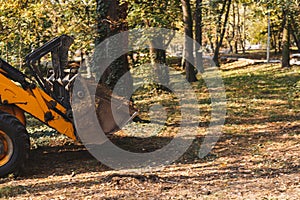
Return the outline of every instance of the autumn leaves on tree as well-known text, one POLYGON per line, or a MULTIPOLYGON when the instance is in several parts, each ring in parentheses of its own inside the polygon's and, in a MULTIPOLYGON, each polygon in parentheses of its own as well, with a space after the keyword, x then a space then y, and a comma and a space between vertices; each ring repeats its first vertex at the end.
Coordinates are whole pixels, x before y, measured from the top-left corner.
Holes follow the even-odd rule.
MULTIPOLYGON (((156 1, 140 0, 102 0, 92 1, 76 0, 72 1, 66 0, 42 0, 16 1, 1 1, 0 8, 0 56, 21 69, 24 65, 23 58, 34 49, 52 38, 62 34, 72 35, 76 40, 71 50, 93 51, 95 44, 98 44, 106 38, 129 29, 136 28, 156 27, 177 30, 201 44, 203 49, 196 49, 187 41, 180 45, 184 45, 183 61, 187 80, 192 82, 197 80, 196 73, 203 72, 201 56, 203 52, 210 53, 216 65, 220 65, 220 52, 235 53, 244 53, 254 44, 261 45, 264 49, 267 39, 267 14, 270 13, 270 47, 275 53, 282 52, 282 67, 289 67, 290 46, 295 45, 297 51, 300 47, 299 15, 300 17, 299 3, 295 0, 262 0, 258 1, 250 0, 160 0, 156 1), (186 62, 186 58, 193 62, 186 62), (193 66, 197 66, 198 72, 193 66)), ((129 67, 126 54, 121 58, 117 59, 107 72, 108 74, 102 81, 112 86, 120 76, 128 71, 129 67)), ((152 63, 166 64, 166 52, 153 48, 150 40, 150 48, 149 52, 152 63)), ((154 71, 159 76, 168 77, 167 70, 161 70, 154 64, 154 71)), ((166 45, 171 36, 162 36, 161 39, 166 45)))

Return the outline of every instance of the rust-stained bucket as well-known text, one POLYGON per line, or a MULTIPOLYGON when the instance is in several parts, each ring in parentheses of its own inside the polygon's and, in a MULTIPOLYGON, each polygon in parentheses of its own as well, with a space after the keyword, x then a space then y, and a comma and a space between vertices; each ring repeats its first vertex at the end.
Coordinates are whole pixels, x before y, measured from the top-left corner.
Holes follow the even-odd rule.
POLYGON ((105 134, 113 133, 119 130, 136 116, 137 116, 137 109, 135 109, 132 102, 122 97, 116 95, 112 93, 112 92, 107 86, 99 84, 97 87, 95 100, 96 102, 96 109, 98 120, 105 134))

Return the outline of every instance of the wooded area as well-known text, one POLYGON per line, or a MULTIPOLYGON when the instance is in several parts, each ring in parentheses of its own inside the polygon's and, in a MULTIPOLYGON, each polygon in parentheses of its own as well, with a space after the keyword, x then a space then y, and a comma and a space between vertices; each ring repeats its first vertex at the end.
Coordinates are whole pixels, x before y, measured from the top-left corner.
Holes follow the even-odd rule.
MULTIPOLYGON (((263 49, 267 49, 268 37, 268 19, 270 24, 270 49, 277 53, 282 51, 282 67, 289 67, 289 54, 291 49, 298 51, 300 46, 299 17, 299 8, 298 1, 276 0, 200 0, 151 1, 137 0, 120 1, 116 0, 110 1, 101 0, 95 1, 80 0, 70 1, 64 0, 38 1, 30 0, 6 1, 2 0, 1 4, 0 37, 0 56, 22 68, 24 56, 51 38, 63 34, 69 34, 75 38, 75 44, 72 48, 73 54, 78 48, 85 52, 91 52, 94 46, 110 36, 128 29, 146 27, 156 27, 173 29, 181 31, 198 42, 202 46, 202 50, 193 49, 187 46, 185 56, 194 56, 190 52, 208 51, 212 53, 214 62, 219 66, 220 52, 236 53, 243 53, 251 49, 251 45, 257 45, 263 49)), ((184 66, 187 72, 187 80, 196 81, 195 69, 186 62, 184 66)), ((165 62, 164 55, 157 52, 154 56, 158 60, 165 62)), ((124 65, 124 71, 128 68, 124 57, 120 64, 124 65)), ((119 65, 115 64, 111 69, 117 69, 119 65)))
MULTIPOLYGON (((300 2, 296 0, 0 0, 0 57, 22 72, 31 76, 25 64, 25 56, 53 38, 64 34, 72 36, 75 40, 69 52, 70 65, 79 61, 79 69, 84 68, 82 75, 89 82, 100 77, 99 82, 113 89, 118 84, 122 86, 115 92, 131 101, 140 114, 122 129, 112 134, 106 134, 109 141, 120 149, 135 154, 145 154, 161 150, 176 138, 182 129, 186 133, 178 137, 184 141, 193 138, 192 143, 178 159, 154 168, 117 170, 96 159, 86 146, 80 142, 75 142, 27 114, 27 130, 30 137, 30 155, 24 174, 18 177, 12 174, 0 179, 0 198, 17 199, 260 199, 264 200, 279 199, 300 199, 300 30, 300 2), (82 64, 84 59, 92 62, 98 45, 111 38, 110 45, 117 48, 121 45, 127 47, 132 40, 126 36, 121 42, 112 36, 131 30, 142 30, 151 28, 167 29, 171 32, 163 32, 154 40, 144 37, 148 48, 130 51, 114 60, 100 78, 101 73, 92 64, 86 77, 88 63, 82 64), (206 139, 213 143, 214 135, 209 135, 209 128, 220 124, 222 130, 217 133, 218 140, 208 154, 200 157, 200 148, 206 139), (197 112, 197 116, 183 117, 184 108, 197 112), (175 33, 192 38, 176 41, 175 33), (171 51, 157 48, 157 46, 170 47, 171 51), (221 108, 225 109, 214 112, 213 106, 221 108), (223 119, 218 119, 222 112, 226 115, 223 119), (189 86, 187 90, 183 86, 186 82, 189 86), (192 44, 193 39, 199 46, 192 44), (175 40, 175 46, 169 45, 175 40)), ((41 59, 38 64, 41 70, 47 70, 41 59)), ((109 55, 113 49, 103 49, 109 55)))

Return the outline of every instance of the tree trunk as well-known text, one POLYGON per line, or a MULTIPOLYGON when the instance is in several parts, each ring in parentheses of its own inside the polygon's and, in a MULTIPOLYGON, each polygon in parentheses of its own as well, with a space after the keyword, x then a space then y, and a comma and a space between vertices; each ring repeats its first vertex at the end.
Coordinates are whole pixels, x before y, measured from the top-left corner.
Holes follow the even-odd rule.
POLYGON ((244 3, 243 8, 243 35, 242 46, 243 54, 247 53, 246 52, 246 6, 244 3))
POLYGON ((271 43, 271 48, 274 49, 275 53, 276 54, 278 50, 277 49, 277 35, 276 35, 273 27, 274 25, 274 23, 271 23, 271 40, 272 38, 271 43))
POLYGON ((203 50, 202 45, 202 0, 196 0, 195 20, 195 33, 196 41, 200 46, 201 49, 196 49, 196 60, 195 64, 200 73, 204 73, 203 60, 202 55, 203 57, 202 48, 203 50))
POLYGON ((235 54, 236 54, 240 53, 238 51, 239 46, 238 46, 239 44, 239 40, 240 42, 241 38, 240 23, 241 19, 239 6, 240 6, 239 2, 237 2, 237 20, 236 33, 235 46, 235 54))
POLYGON ((292 32, 293 38, 295 42, 297 47, 297 51, 300 52, 300 41, 298 37, 297 36, 293 30, 292 32))
POLYGON ((19 61, 19 70, 23 69, 22 68, 22 60, 23 62, 22 55, 22 50, 23 52, 22 45, 23 41, 22 40, 22 33, 21 24, 18 24, 19 38, 19 49, 18 53, 19 61))
POLYGON ((284 21, 283 35, 282 42, 282 67, 290 67, 290 21, 288 16, 288 12, 286 11, 284 11, 283 19, 284 21))
POLYGON ((291 26, 293 27, 291 31, 293 36, 293 38, 296 44, 298 51, 299 53, 300 51, 300 41, 298 28, 294 17, 292 15, 291 17, 291 26))
POLYGON ((234 42, 233 48, 232 46, 231 49, 232 47, 232 52, 235 52, 233 53, 238 54, 238 36, 239 20, 239 6, 235 4, 237 3, 235 2, 232 3, 233 23, 232 32, 233 36, 232 34, 232 38, 234 42), (237 10, 237 14, 236 12, 237 10))
POLYGON ((217 27, 217 34, 220 36, 217 36, 216 41, 216 45, 214 54, 213 59, 213 60, 218 67, 220 66, 219 59, 219 52, 223 42, 223 40, 225 33, 228 20, 230 8, 231 2, 231 0, 225 0, 221 11, 219 15, 217 27), (222 17, 225 12, 225 16, 223 24, 222 22, 222 17), (227 3, 227 7, 226 5, 227 3))
MULTIPOLYGON (((167 87, 169 84, 169 70, 167 65, 166 64, 166 51, 162 49, 158 49, 154 47, 159 45, 155 45, 154 41, 151 41, 150 44, 150 50, 151 64, 152 64, 155 75, 155 82, 162 85, 167 87)), ((158 37, 160 38, 156 38, 155 42, 158 42, 163 43, 163 37, 158 37)))
MULTIPOLYGON (((98 36, 95 41, 96 45, 100 43, 111 36, 128 30, 125 20, 127 16, 127 4, 125 3, 120 6, 118 0, 97 0, 97 11, 98 17, 97 21, 98 23, 97 30, 98 36)), ((122 76, 129 71, 129 66, 128 62, 127 55, 123 55, 115 60, 105 71, 100 78, 100 82, 105 84, 113 90, 114 87, 122 76)), ((133 83, 132 78, 129 73, 120 85, 124 87, 116 89, 116 93, 121 96, 130 97, 132 92, 133 87, 133 83)), ((124 41, 110 41, 110 48, 118 47, 121 42, 125 49, 128 44, 128 38, 124 38, 124 41)), ((109 58, 111 52, 106 52, 106 56, 109 58)), ((112 52, 112 49, 108 50, 112 52)))
POLYGON ((7 39, 6 44, 6 49, 5 47, 6 55, 6 60, 9 64, 10 61, 9 60, 9 55, 8 48, 9 44, 7 39))
POLYGON ((235 2, 233 2, 232 5, 232 19, 233 17, 232 26, 232 35, 230 43, 229 42, 230 47, 230 51, 231 53, 236 52, 235 46, 236 36, 236 11, 235 2), (234 47, 231 42, 234 41, 234 47))
POLYGON ((193 65, 194 61, 193 56, 193 44, 192 37, 193 39, 192 24, 193 26, 192 19, 192 15, 191 11, 190 0, 181 0, 182 5, 183 17, 185 34, 186 38, 185 38, 184 50, 185 56, 185 61, 184 61, 186 76, 187 81, 192 82, 198 81, 197 80, 196 75, 196 71, 193 65), (190 39, 187 38, 188 36, 190 39))

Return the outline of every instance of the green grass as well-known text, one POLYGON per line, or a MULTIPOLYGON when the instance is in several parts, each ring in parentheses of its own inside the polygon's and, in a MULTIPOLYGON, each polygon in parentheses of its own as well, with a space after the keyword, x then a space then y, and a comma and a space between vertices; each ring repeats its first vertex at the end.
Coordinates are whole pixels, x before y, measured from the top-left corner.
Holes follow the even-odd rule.
POLYGON ((6 186, 1 188, 0 189, 0 198, 6 198, 13 197, 17 196, 21 194, 25 194, 26 192, 26 187, 22 186, 6 186))
POLYGON ((265 64, 263 65, 255 65, 240 69, 231 69, 233 70, 223 72, 223 79, 225 84, 228 103, 228 123, 235 123, 235 119, 240 117, 240 119, 249 118, 247 119, 253 118, 253 122, 259 121, 270 122, 283 121, 298 120, 297 112, 299 111, 299 100, 296 93, 300 91, 295 87, 300 78, 300 71, 299 67, 294 67, 290 69, 282 69, 279 65, 265 64))
MULTIPOLYGON (((289 69, 282 69, 279 64, 242 65, 244 64, 238 62, 227 64, 221 67, 221 72, 226 91, 227 103, 227 114, 224 133, 231 134, 241 134, 239 135, 251 134, 265 128, 265 124, 280 123, 289 123, 298 122, 300 119, 299 113, 300 109, 299 92, 300 68, 296 66, 289 69)), ((180 106, 179 101, 174 93, 158 88, 154 85, 145 85, 135 92, 133 96, 136 105, 140 111, 140 117, 145 120, 150 120, 148 111, 150 107, 158 104, 164 107, 167 114, 167 119, 160 124, 159 128, 163 131, 169 131, 165 126, 172 126, 180 122, 180 106), (164 128, 160 127, 165 124, 164 128)), ((35 146, 42 146, 55 143, 56 139, 60 140, 60 143, 64 143, 66 139, 64 136, 57 135, 55 131, 47 127, 34 119, 29 118, 28 125, 28 129, 32 137, 32 143, 35 146)), ((200 110, 199 122, 201 126, 208 126, 211 118, 211 102, 210 95, 203 79, 198 75, 199 81, 192 84, 197 96, 198 105, 186 105, 200 110)), ((184 73, 178 70, 171 73, 171 85, 180 84, 179 75, 184 73)), ((142 73, 139 71, 133 74, 142 77, 142 73)), ((143 79, 138 76, 138 81, 143 79)))

